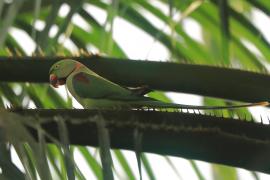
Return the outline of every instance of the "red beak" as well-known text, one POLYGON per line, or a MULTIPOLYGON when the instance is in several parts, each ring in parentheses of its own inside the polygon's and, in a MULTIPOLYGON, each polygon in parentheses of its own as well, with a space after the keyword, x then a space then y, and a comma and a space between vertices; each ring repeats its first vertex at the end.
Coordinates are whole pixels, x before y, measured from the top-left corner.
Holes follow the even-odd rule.
POLYGON ((60 78, 60 79, 54 74, 50 74, 50 83, 53 87, 58 88, 58 86, 63 85, 66 83, 66 78, 60 78))
POLYGON ((54 74, 50 74, 50 83, 53 87, 58 88, 58 79, 56 75, 54 74))

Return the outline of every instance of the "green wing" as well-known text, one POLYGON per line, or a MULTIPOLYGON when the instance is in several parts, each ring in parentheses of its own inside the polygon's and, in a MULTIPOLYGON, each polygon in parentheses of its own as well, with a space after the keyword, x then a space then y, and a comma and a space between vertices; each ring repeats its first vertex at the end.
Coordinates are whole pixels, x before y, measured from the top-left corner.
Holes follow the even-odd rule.
POLYGON ((75 93, 81 98, 100 99, 117 100, 122 101, 143 100, 149 99, 146 97, 140 96, 133 93, 129 90, 118 85, 110 81, 99 76, 94 75, 86 73, 87 72, 79 72, 73 76, 72 82, 75 93))
MULTIPOLYGON (((137 94, 135 94, 131 91, 120 86, 95 74, 89 74, 85 72, 79 72, 73 76, 72 81, 74 92, 78 97, 84 99, 103 100, 120 101, 124 102, 129 105, 135 107, 148 107, 169 108, 173 108, 196 109, 228 109, 233 108, 248 107, 262 105, 269 105, 269 102, 264 102, 245 104, 241 105, 229 106, 198 106, 186 105, 180 104, 166 103, 147 97, 142 96, 137 94)), ((107 104, 103 101, 105 107, 107 104)))

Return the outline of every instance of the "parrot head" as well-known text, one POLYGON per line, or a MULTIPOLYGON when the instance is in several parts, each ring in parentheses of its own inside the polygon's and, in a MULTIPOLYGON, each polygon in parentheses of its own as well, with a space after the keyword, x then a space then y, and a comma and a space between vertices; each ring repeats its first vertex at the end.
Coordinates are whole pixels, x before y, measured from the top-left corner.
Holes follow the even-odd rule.
POLYGON ((77 61, 69 59, 65 59, 57 62, 51 67, 49 72, 50 78, 50 83, 53 87, 57 88, 60 85, 64 85, 66 82, 67 77, 73 72, 80 67, 83 66, 82 64, 77 61))

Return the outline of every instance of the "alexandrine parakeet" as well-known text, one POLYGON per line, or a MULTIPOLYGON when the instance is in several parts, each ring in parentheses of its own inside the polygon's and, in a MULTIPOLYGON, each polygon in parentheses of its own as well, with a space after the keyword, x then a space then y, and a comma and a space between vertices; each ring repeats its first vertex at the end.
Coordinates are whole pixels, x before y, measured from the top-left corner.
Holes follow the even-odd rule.
POLYGON ((154 108, 172 108, 195 109, 223 109, 245 107, 256 106, 260 105, 265 106, 269 104, 268 102, 262 102, 231 106, 196 106, 179 104, 169 103, 165 103, 155 99, 148 97, 146 97, 143 95, 149 91, 143 89, 131 89, 123 87, 104 78, 100 76, 88 68, 84 65, 77 61, 69 59, 65 59, 55 63, 51 68, 49 72, 50 76, 50 82, 52 86, 56 88, 60 85, 66 84, 69 91, 72 95, 84 108, 91 109, 129 108, 141 108, 145 107, 154 108))

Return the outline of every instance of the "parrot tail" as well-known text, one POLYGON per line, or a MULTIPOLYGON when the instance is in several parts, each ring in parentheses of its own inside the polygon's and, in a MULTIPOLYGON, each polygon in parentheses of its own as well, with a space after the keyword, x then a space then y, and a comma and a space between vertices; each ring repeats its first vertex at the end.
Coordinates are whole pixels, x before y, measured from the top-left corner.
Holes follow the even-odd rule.
MULTIPOLYGON (((138 102, 138 105, 142 105, 143 103, 143 107, 154 108, 165 108, 190 109, 206 110, 210 110, 227 109, 233 109, 246 107, 263 106, 269 106, 270 104, 270 103, 266 101, 253 103, 249 103, 237 105, 225 106, 203 106, 189 105, 170 103, 166 103, 159 101, 149 101, 141 102, 142 101, 138 102)), ((135 102, 134 102, 135 104, 134 103, 135 107, 137 103, 135 102)))

